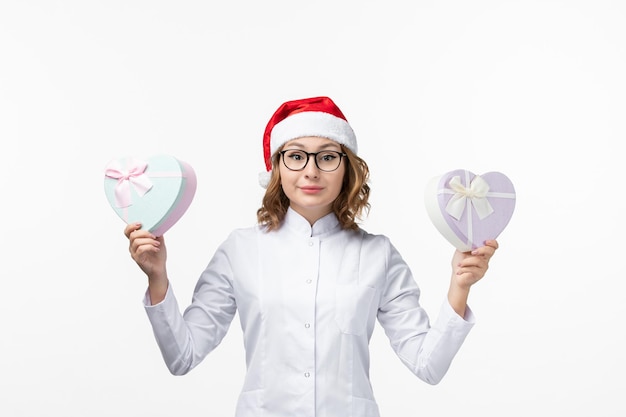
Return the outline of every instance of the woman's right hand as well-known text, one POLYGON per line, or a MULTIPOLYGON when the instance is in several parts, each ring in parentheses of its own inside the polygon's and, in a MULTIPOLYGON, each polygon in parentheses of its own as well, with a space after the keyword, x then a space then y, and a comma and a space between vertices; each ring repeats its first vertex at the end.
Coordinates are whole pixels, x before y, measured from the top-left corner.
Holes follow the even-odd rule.
POLYGON ((129 250, 132 258, 146 274, 150 278, 160 275, 164 275, 166 262, 166 250, 163 237, 158 238, 148 231, 140 229, 141 223, 131 223, 125 228, 124 233, 130 242, 129 246, 129 250))
POLYGON ((132 258, 139 266, 148 277, 152 304, 156 304, 164 298, 168 281, 166 269, 166 264, 167 252, 163 236, 159 237, 155 236, 147 230, 141 230, 141 223, 131 223, 126 226, 124 233, 129 240, 129 250, 132 258))

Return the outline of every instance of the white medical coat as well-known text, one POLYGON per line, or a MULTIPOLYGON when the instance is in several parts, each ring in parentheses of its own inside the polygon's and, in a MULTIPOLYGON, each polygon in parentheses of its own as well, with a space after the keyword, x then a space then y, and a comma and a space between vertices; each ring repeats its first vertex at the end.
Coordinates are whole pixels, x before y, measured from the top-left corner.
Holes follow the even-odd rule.
POLYGON ((181 314, 171 286, 162 302, 151 306, 148 298, 143 302, 165 362, 171 372, 178 375, 187 373, 221 342, 237 310, 244 336, 247 371, 236 409, 235 417, 380 417, 369 379, 369 342, 377 318, 400 360, 419 378, 431 384, 439 383, 475 321, 470 309, 462 319, 445 300, 436 321, 431 325, 427 314, 419 303, 420 291, 407 265, 386 237, 365 232, 342 230, 334 214, 327 215, 312 225, 290 208, 280 229, 269 233, 258 227, 235 230, 220 246, 197 282, 191 305, 181 314))

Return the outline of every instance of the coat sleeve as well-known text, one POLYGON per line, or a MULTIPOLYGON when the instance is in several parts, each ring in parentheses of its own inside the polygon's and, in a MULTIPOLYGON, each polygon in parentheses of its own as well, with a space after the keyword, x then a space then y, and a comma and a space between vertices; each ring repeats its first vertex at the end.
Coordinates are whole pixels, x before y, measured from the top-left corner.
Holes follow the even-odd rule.
POLYGON ((420 379, 432 385, 439 383, 447 372, 451 363, 474 324, 474 317, 469 307, 464 319, 457 314, 445 299, 436 320, 432 326, 426 311, 419 305, 420 291, 409 268, 393 245, 388 242, 387 253, 387 279, 378 310, 377 317, 391 343, 392 348, 403 363, 420 379))
POLYGON ((191 302, 182 315, 170 283, 165 299, 161 303, 151 306, 148 299, 144 300, 145 309, 164 360, 171 373, 175 375, 184 375, 196 366, 214 349, 219 345, 229 328, 236 311, 236 305, 233 287, 232 270, 228 254, 229 250, 229 240, 220 246, 197 282, 191 302))

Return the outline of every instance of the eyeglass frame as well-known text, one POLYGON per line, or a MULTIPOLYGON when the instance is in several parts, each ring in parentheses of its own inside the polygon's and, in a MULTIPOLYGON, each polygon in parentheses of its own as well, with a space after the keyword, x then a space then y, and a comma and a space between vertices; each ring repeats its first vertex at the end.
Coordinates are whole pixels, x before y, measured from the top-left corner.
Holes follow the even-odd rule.
POLYGON ((323 172, 333 172, 340 168, 344 156, 347 160, 348 156, 347 153, 333 150, 324 150, 317 152, 307 152, 300 149, 286 149, 279 152, 284 165, 288 170, 293 171, 303 171, 307 166, 311 155, 313 155, 315 164, 318 169, 323 172), (330 152, 335 153, 339 155, 340 160, 336 168, 330 171, 320 168, 317 159, 317 155, 321 153, 327 153, 330 152), (293 169, 288 167, 285 161, 284 154, 289 151, 296 151, 300 152, 305 153, 307 158, 305 163, 302 168, 298 169, 293 169))

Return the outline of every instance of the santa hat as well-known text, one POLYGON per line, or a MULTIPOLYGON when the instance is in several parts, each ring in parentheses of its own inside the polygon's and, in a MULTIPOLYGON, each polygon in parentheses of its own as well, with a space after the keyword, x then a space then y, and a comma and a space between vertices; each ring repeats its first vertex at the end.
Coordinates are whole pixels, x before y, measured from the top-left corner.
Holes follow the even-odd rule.
POLYGON ((330 98, 322 96, 284 102, 276 111, 270 119, 266 127, 263 138, 263 146, 266 171, 259 174, 259 181, 262 187, 266 188, 271 176, 272 164, 271 157, 282 145, 291 140, 301 137, 313 136, 327 138, 345 146, 356 154, 357 150, 356 137, 346 118, 338 107, 330 98))

